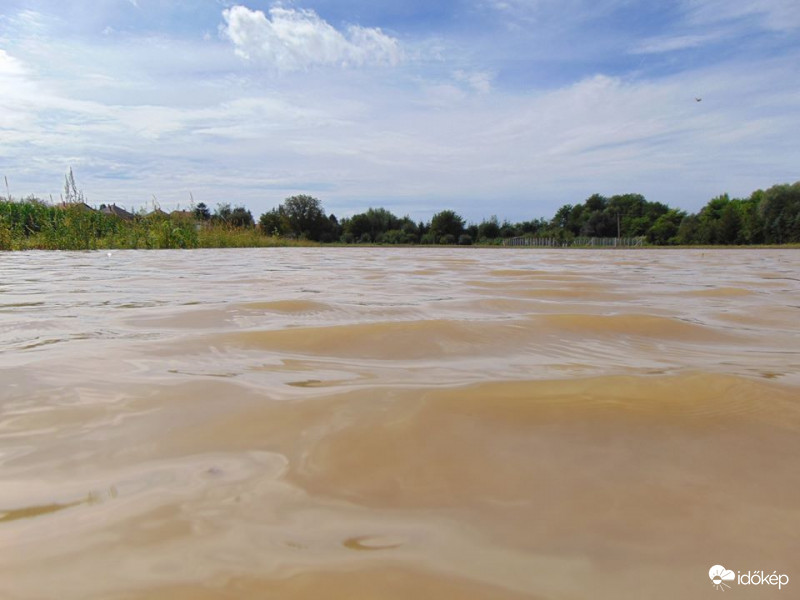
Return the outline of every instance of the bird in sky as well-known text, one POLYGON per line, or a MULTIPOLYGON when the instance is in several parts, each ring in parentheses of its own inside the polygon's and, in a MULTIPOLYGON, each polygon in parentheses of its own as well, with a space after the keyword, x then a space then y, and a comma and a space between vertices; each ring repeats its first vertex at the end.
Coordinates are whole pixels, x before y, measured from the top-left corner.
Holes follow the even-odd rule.
POLYGON ((702 100, 703 99, 699 97, 695 97, 695 101, 697 102, 701 102, 702 100))

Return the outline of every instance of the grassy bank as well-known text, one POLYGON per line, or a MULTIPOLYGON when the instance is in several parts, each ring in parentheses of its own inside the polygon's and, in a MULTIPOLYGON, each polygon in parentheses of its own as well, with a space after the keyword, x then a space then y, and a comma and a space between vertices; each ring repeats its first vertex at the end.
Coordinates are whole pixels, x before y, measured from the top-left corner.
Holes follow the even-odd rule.
MULTIPOLYGON (((33 199, 17 202, 0 200, 0 250, 73 250, 216 248, 272 247, 281 246, 319 246, 319 242, 301 240, 264 234, 261 227, 232 225, 219 219, 204 220, 195 218, 191 213, 174 213, 170 215, 159 211, 148 214, 132 215, 126 218, 92 209, 81 203, 55 206, 33 199)), ((800 248, 800 244, 694 245, 651 245, 644 241, 644 248, 699 249, 744 248, 800 248)), ((503 237, 490 238, 477 237, 476 247, 502 247, 503 237)), ((407 242, 403 244, 357 243, 358 247, 374 246, 431 247, 431 245, 407 242)), ((352 243, 333 242, 325 245, 354 247, 352 243)), ((461 236, 470 238, 467 247, 473 244, 471 236, 461 236)), ((576 249, 600 249, 578 246, 576 249)), ((519 246, 526 249, 538 249, 534 247, 519 246)), ((443 247, 438 243, 432 247, 443 247)))
POLYGON ((229 247, 260 247, 316 244, 283 239, 264 235, 256 228, 239 228, 221 224, 201 223, 186 215, 172 216, 162 213, 139 215, 126 219, 89 209, 81 204, 54 206, 37 201, 9 202, 0 200, 0 250, 30 250, 159 249, 229 247))

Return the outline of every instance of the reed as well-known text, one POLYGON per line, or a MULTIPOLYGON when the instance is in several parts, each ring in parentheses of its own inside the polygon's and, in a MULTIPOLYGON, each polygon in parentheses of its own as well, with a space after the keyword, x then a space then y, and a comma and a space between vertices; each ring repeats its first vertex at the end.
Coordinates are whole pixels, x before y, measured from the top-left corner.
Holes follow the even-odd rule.
POLYGON ((281 239, 264 235, 255 228, 239 228, 222 225, 202 224, 186 216, 172 216, 162 213, 139 215, 128 221, 90 209, 82 204, 71 204, 64 206, 52 206, 32 197, 19 202, 0 200, 0 250, 31 250, 158 249, 248 247, 311 245, 317 244, 281 239))

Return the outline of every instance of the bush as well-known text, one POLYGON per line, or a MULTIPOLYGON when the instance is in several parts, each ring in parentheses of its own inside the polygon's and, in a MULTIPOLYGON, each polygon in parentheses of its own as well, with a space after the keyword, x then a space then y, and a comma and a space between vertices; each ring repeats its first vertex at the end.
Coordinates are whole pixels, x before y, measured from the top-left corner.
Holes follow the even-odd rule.
POLYGON ((10 229, 8 227, 4 222, 0 221, 0 251, 7 251, 12 249, 12 237, 10 229))

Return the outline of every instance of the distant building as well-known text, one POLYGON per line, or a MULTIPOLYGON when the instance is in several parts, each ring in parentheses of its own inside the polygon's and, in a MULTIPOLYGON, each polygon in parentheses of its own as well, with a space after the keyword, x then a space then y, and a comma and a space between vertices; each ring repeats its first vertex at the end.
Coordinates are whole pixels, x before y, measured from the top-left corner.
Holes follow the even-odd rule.
POLYGON ((56 204, 56 208, 78 210, 82 212, 95 212, 95 209, 83 202, 63 202, 56 204))
POLYGON ((101 213, 106 215, 115 216, 124 220, 129 221, 134 219, 134 215, 126 210, 119 207, 115 204, 109 205, 101 206, 100 211, 101 213))

